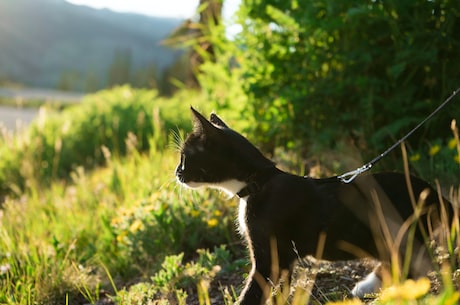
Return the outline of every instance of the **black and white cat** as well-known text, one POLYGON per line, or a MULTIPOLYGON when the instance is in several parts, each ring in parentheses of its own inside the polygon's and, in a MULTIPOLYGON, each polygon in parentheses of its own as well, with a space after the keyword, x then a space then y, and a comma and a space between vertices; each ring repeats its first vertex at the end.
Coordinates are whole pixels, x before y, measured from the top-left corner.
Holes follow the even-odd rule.
MULTIPOLYGON (((289 174, 279 169, 243 136, 228 127, 216 114, 211 114, 209 121, 193 108, 194 129, 182 145, 180 162, 175 172, 179 182, 191 188, 206 186, 221 189, 240 198, 239 211, 239 228, 247 243, 252 264, 252 268, 239 299, 241 305, 262 305, 268 296, 264 292, 264 281, 275 283, 279 280, 271 277, 273 262, 277 261, 279 270, 291 270, 299 256, 316 255, 321 240, 322 260, 348 260, 365 253, 389 264, 393 244, 405 221, 413 215, 415 203, 411 200, 404 175, 396 173, 369 174, 359 176, 350 183, 343 183, 338 178, 316 179, 289 174)), ((406 245, 407 237, 401 238, 400 255, 406 254, 406 248, 411 249, 410 274, 416 277, 424 274, 431 268, 431 260, 425 247, 420 228, 425 228, 428 217, 433 227, 439 222, 439 200, 437 192, 426 182, 411 176, 411 186, 416 199, 422 192, 426 196, 419 226, 415 221, 416 231, 414 241, 406 245)), ((373 272, 351 292, 359 297, 379 289, 381 279, 373 272)))

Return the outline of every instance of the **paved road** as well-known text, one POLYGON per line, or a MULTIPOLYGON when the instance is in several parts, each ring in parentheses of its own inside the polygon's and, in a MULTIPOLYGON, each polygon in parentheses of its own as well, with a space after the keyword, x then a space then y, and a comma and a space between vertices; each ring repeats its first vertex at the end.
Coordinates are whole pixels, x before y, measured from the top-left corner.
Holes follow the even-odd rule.
POLYGON ((13 132, 26 126, 38 115, 38 109, 32 108, 20 108, 8 106, 0 106, 0 126, 4 126, 8 131, 13 132))
POLYGON ((75 103, 81 101, 84 95, 82 93, 72 92, 67 92, 55 90, 48 89, 34 88, 8 88, 0 87, 0 97, 13 98, 13 99, 25 101, 30 100, 42 100, 50 102, 54 101, 58 101, 60 103, 75 103))
MULTIPOLYGON (((32 88, 8 88, 0 87, 0 97, 17 100, 25 103, 29 100, 42 100, 47 102, 72 103, 77 103, 83 98, 83 94, 74 92, 66 92, 48 89, 32 88)), ((0 126, 5 126, 9 132, 13 132, 25 127, 38 115, 38 109, 34 108, 23 108, 11 106, 6 106, 0 105, 0 126)))

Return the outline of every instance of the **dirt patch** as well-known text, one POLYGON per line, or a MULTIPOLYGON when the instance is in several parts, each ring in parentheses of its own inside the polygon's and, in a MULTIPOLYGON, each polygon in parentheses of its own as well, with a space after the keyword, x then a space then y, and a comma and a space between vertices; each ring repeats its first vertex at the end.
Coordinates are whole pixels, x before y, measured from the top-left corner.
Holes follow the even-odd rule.
MULTIPOLYGON (((291 294, 294 287, 301 287, 305 289, 311 289, 310 304, 323 304, 329 301, 334 301, 341 300, 350 296, 350 292, 356 282, 362 279, 373 270, 376 264, 374 260, 360 260, 333 262, 322 261, 316 263, 311 260, 307 260, 295 268, 291 290, 291 294)), ((244 283, 244 278, 241 272, 218 274, 209 286, 209 296, 211 304, 220 305, 226 304, 225 300, 238 295, 244 283)), ((194 305, 199 305, 199 302, 196 289, 188 290, 187 304, 194 305)))
MULTIPOLYGON (((301 288, 309 292, 309 305, 316 305, 323 304, 334 301, 340 301, 351 297, 351 290, 357 282, 361 280, 375 268, 377 262, 370 259, 333 262, 323 261, 315 262, 313 259, 302 262, 295 268, 289 293, 293 295, 295 290, 301 288)), ((244 271, 237 270, 233 272, 225 271, 219 272, 212 281, 204 284, 208 293, 210 304, 217 305, 233 304, 233 300, 236 300, 244 284, 244 271)), ((186 305, 200 305, 200 302, 196 285, 185 289, 188 296, 186 300, 186 305)), ((440 291, 441 287, 440 280, 434 271, 428 275, 431 282, 431 293, 436 294, 440 291)), ((167 304, 177 305, 178 303, 173 292, 170 295, 162 297, 162 301, 167 301, 167 304)), ((98 305, 112 305, 116 303, 109 297, 105 297, 95 303, 98 305)), ((363 301, 367 304, 375 304, 375 298, 371 297, 363 301)), ((283 289, 282 284, 281 287, 274 287, 274 291, 279 291, 283 289)), ((86 302, 81 304, 90 305, 86 302)))

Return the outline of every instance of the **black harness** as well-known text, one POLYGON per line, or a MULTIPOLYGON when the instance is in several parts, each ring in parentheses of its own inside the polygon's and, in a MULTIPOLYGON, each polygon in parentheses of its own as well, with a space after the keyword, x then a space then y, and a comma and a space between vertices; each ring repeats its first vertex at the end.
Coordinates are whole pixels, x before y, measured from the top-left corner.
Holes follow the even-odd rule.
POLYGON ((247 197, 247 196, 255 194, 261 191, 265 184, 276 175, 282 172, 274 165, 269 167, 268 167, 258 171, 249 177, 247 185, 237 192, 237 196, 241 198, 247 197))

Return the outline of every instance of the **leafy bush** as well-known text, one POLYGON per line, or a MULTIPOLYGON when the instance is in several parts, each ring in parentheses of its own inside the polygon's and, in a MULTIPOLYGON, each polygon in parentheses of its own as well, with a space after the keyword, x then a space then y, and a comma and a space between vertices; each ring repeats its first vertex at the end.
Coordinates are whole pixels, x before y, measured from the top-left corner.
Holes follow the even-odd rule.
MULTIPOLYGON (((460 60, 460 2, 452 0, 434 1, 349 1, 317 0, 309 2, 265 0, 261 1, 245 0, 239 11, 240 24, 243 29, 237 42, 243 50, 237 56, 244 78, 242 82, 249 99, 246 113, 253 117, 252 122, 259 141, 263 143, 266 150, 273 151, 276 146, 296 145, 305 153, 320 151, 324 148, 332 148, 344 138, 372 156, 407 131, 429 113, 460 84, 460 71, 456 65, 460 60)), ((444 124, 460 114, 457 108, 452 107, 447 111, 442 112, 419 133, 410 138, 414 146, 418 145, 428 138, 445 137, 449 131, 444 124)))
POLYGON ((149 198, 143 199, 128 208, 122 206, 116 212, 110 223, 112 233, 114 237, 113 242, 116 248, 117 256, 129 258, 130 269, 138 269, 138 273, 158 268, 158 260, 163 258, 165 253, 174 253, 183 252, 189 256, 199 247, 212 247, 217 244, 228 243, 232 240, 233 222, 233 213, 234 205, 224 207, 216 197, 208 198, 195 194, 188 194, 192 196, 182 197, 179 201, 172 198, 169 191, 154 192, 149 198))
POLYGON ((451 124, 451 128, 454 136, 446 140, 437 138, 422 145, 412 152, 409 159, 411 165, 422 177, 434 177, 439 181, 441 185, 446 186, 456 185, 460 183, 460 179, 458 174, 460 169, 460 143, 457 124, 454 119, 451 124))
MULTIPOLYGON (((36 182, 45 184, 56 178, 67 178, 70 172, 78 166, 89 168, 102 164, 106 160, 101 147, 106 147, 110 154, 125 155, 130 146, 134 146, 142 152, 150 148, 164 150, 167 146, 170 130, 190 128, 188 105, 182 101, 180 95, 175 99, 168 99, 158 98, 155 91, 135 89, 126 86, 104 91, 85 97, 82 103, 65 109, 61 112, 51 111, 41 108, 39 118, 32 123, 26 134, 14 139, 3 139, 0 143, 0 194, 10 193, 12 189, 17 193, 36 182)), ((197 94, 190 92, 184 93, 192 100, 197 94)))
POLYGON ((183 253, 177 255, 167 256, 162 264, 162 269, 151 278, 158 292, 168 292, 171 290, 179 288, 185 288, 188 281, 192 281, 196 282, 200 279, 207 278, 208 280, 213 278, 222 268, 220 265, 228 265, 232 262, 230 260, 231 254, 223 245, 219 247, 215 247, 213 252, 203 249, 197 249, 198 258, 196 260, 189 263, 183 263, 183 253))
MULTIPOLYGON (((126 290, 120 291, 117 296, 117 300, 122 304, 164 304, 170 304, 169 300, 175 299, 174 303, 181 304, 186 304, 187 292, 184 290, 192 285, 197 285, 202 294, 208 294, 200 288, 207 288, 211 280, 221 271, 223 267, 231 264, 231 255, 224 245, 219 247, 215 247, 213 251, 202 249, 198 249, 196 252, 198 256, 194 261, 184 263, 184 253, 166 256, 161 266, 161 268, 151 279, 152 283, 144 282, 135 285, 126 290)), ((199 304, 206 303, 204 301, 199 304)))

